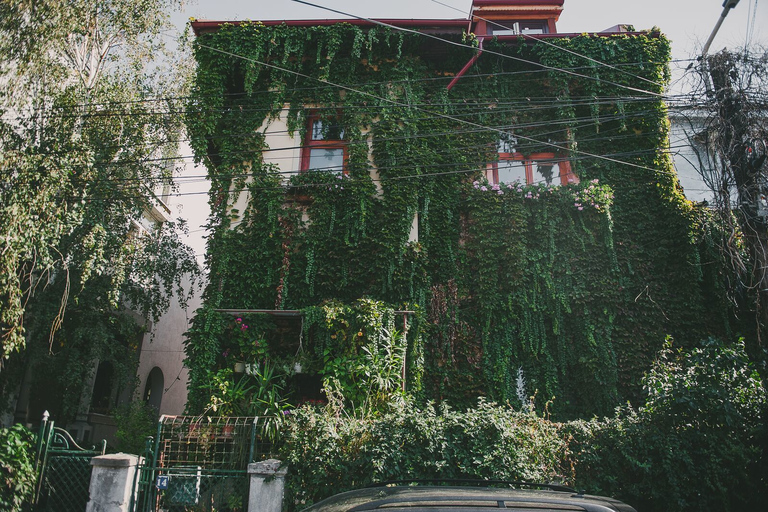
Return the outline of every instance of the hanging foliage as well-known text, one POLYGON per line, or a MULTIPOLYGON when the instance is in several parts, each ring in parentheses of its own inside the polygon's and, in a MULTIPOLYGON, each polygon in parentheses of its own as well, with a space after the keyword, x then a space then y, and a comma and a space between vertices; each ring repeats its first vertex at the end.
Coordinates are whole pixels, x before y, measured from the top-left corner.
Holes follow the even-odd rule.
MULTIPOLYGON (((416 34, 345 24, 305 27, 244 23, 201 34, 196 41, 197 75, 187 123, 198 160, 206 162, 213 185, 207 308, 304 309, 306 343, 321 355, 331 332, 353 343, 355 329, 308 320, 316 307, 363 311, 359 298, 378 300, 394 309, 414 309, 405 359, 420 362, 409 370, 410 391, 422 397, 472 404, 478 394, 519 404, 535 393, 540 402, 556 397, 552 410, 566 416, 610 412, 620 398, 632 398, 639 390, 640 378, 668 333, 685 343, 724 326, 707 324, 715 305, 700 269, 700 219, 681 191, 665 148, 668 126, 662 93, 668 77, 669 41, 655 32, 553 39, 545 43, 485 40, 486 51, 449 92, 446 85, 476 52, 470 48, 446 51, 416 34), (345 173, 303 172, 287 164, 266 163, 273 142, 263 132, 269 125, 284 126, 295 142, 305 139, 309 116, 332 121, 343 131, 346 148, 345 173), (505 136, 522 156, 549 153, 569 162, 581 182, 552 186, 539 183, 487 183, 484 172, 498 159, 497 144, 505 136), (580 54, 611 63, 612 67, 587 66, 580 54), (248 198, 237 203, 239 188, 248 198)), ((193 382, 219 347, 220 328, 207 311, 199 315, 187 348, 193 382)), ((329 355, 317 373, 337 379, 349 396, 362 391, 353 368, 365 344, 351 343, 340 361, 329 355)), ((466 36, 443 33, 443 37, 461 43, 466 36)))

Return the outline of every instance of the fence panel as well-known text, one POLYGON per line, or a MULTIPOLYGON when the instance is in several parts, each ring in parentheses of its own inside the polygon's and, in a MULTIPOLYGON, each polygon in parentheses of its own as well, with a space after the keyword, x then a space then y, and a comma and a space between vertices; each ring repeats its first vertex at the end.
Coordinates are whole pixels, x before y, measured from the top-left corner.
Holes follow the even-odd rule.
POLYGON ((150 442, 138 474, 137 491, 133 510, 137 512, 153 512, 161 510, 170 512, 203 511, 207 512, 220 511, 242 512, 247 509, 249 483, 247 469, 249 462, 271 457, 275 448, 272 444, 263 440, 261 434, 264 425, 273 418, 245 418, 231 417, 219 418, 176 416, 165 416, 160 419, 156 437, 150 442))
POLYGON ((34 502, 34 511, 39 512, 84 512, 89 498, 89 488, 92 469, 90 462, 92 457, 105 454, 106 442, 102 441, 101 450, 88 450, 79 446, 67 431, 55 426, 54 422, 50 421, 46 413, 43 418, 38 438, 38 444, 36 452, 37 486, 34 502))

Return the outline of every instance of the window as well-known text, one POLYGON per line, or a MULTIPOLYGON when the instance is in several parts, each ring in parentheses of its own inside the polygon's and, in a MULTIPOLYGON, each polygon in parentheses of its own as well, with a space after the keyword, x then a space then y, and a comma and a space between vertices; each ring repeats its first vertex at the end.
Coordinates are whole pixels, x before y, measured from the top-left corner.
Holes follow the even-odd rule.
POLYGON ((315 116, 309 118, 307 139, 303 149, 301 171, 307 171, 311 170, 338 173, 346 172, 345 167, 347 156, 347 145, 344 139, 344 131, 338 124, 327 120, 322 120, 315 116))
POLYGON ((519 182, 523 184, 562 185, 570 183, 577 183, 578 179, 572 171, 568 161, 556 157, 554 153, 535 153, 528 155, 523 155, 516 150, 517 142, 512 136, 500 141, 498 145, 499 161, 489 164, 488 175, 489 181, 494 184, 519 182))
POLYGON ((497 36, 524 34, 544 34, 548 33, 548 26, 546 21, 540 20, 516 21, 510 20, 508 21, 489 22, 492 35, 497 36))

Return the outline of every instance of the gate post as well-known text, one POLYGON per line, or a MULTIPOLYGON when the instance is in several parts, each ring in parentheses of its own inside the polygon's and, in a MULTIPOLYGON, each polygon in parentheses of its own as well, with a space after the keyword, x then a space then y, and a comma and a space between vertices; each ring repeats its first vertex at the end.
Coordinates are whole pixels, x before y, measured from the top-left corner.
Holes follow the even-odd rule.
POLYGON ((281 512, 282 506, 285 483, 286 468, 281 468, 281 461, 274 459, 270 459, 264 461, 248 464, 248 471, 250 478, 248 512, 281 512))
POLYGON ((119 453, 115 454, 98 456, 91 459, 91 464, 93 468, 89 489, 90 497, 86 507, 86 512, 129 512, 134 486, 139 457, 134 455, 119 453))

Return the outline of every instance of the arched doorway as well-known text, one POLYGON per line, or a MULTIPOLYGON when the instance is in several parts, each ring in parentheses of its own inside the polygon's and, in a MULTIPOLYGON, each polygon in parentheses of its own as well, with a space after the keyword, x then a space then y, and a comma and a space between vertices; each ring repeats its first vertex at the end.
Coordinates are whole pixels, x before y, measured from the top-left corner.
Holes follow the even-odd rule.
POLYGON ((158 367, 154 367, 150 372, 147 378, 144 391, 143 398, 144 402, 152 406, 158 414, 159 413, 164 390, 164 376, 162 370, 158 367))

